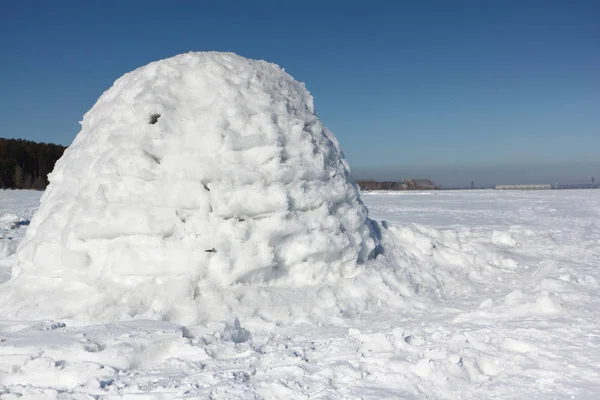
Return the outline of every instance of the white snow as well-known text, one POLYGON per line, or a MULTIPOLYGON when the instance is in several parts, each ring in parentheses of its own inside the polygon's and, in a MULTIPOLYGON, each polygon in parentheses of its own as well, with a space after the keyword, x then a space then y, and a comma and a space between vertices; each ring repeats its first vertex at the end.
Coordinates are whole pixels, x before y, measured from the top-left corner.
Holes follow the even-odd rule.
MULTIPOLYGON (((405 248, 404 267, 424 270, 421 276, 438 281, 440 290, 422 291, 416 295, 423 307, 407 307, 403 312, 390 312, 380 307, 370 314, 341 315, 332 313, 318 323, 274 323, 258 318, 230 318, 192 325, 143 320, 75 327, 60 321, 0 321, 0 396, 22 395, 26 398, 224 398, 307 398, 508 399, 521 398, 554 399, 562 398, 595 399, 600 395, 600 199, 598 190, 576 191, 516 192, 473 191, 440 192, 428 196, 362 194, 372 217, 387 220, 398 246, 405 248), (494 232, 504 233, 518 243, 515 247, 493 241, 494 232)), ((21 202, 35 203, 40 195, 35 192, 20 192, 21 198, 4 199, 8 192, 0 192, 0 214, 11 213, 26 216, 21 202)), ((323 301, 330 301, 328 291, 320 292, 323 301)), ((266 306, 257 315, 269 315, 266 306)))
POLYGON ((19 226, 23 220, 22 219, 22 218, 15 214, 9 213, 1 215, 0 218, 0 229, 4 230, 8 230, 13 229, 19 226))
POLYGON ((600 395, 600 228, 600 197, 597 190, 532 192, 482 191, 364 194, 372 220, 349 178, 349 170, 334 137, 319 122, 306 89, 275 65, 221 53, 191 53, 145 66, 119 79, 84 117, 82 131, 57 165, 24 238, 23 232, 39 199, 40 193, 0 191, 0 253, 0 343, 0 399, 167 399, 188 398, 467 399, 562 398, 595 399, 600 395))
POLYGON ((11 274, 10 271, 13 261, 12 256, 16 250, 18 242, 22 239, 25 234, 26 229, 32 216, 39 206, 39 199, 43 192, 33 191, 9 190, 0 190, 0 284, 10 279, 11 274))
POLYGON ((307 285, 336 285, 340 279, 360 275, 366 262, 378 255, 379 229, 368 217, 336 140, 315 115, 312 98, 306 88, 273 63, 251 60, 229 53, 189 53, 147 65, 123 76, 104 94, 83 118, 82 129, 49 176, 50 184, 18 250, 11 281, 0 295, 0 317, 19 319, 60 318, 85 323, 103 323, 135 318, 159 319, 188 324, 204 322, 229 315, 257 314, 252 308, 262 307, 268 296, 272 314, 298 313, 300 318, 312 318, 312 309, 318 305, 332 311, 340 307, 363 308, 369 294, 365 288, 362 295, 349 294, 352 304, 334 297, 326 304, 312 294, 293 294, 308 300, 294 311, 296 304, 285 297, 307 285), (261 287, 279 287, 279 291, 265 291, 261 287), (223 288, 235 287, 238 293, 223 288))

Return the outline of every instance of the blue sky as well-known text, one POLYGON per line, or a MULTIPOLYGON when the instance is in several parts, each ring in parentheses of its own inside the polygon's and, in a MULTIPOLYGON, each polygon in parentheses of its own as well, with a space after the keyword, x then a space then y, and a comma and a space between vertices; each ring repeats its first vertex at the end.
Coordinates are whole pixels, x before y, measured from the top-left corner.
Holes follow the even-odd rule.
POLYGON ((593 175, 600 177, 600 1, 519 1, 515 0, 429 1, 163 1, 44 2, 27 0, 3 3, 0 15, 0 136, 69 144, 78 132, 81 117, 119 76, 148 62, 189 51, 220 50, 277 63, 297 79, 305 83, 314 96, 318 115, 338 138, 356 176, 389 179, 429 177, 446 186, 467 185, 472 179, 481 184, 586 181, 593 175))

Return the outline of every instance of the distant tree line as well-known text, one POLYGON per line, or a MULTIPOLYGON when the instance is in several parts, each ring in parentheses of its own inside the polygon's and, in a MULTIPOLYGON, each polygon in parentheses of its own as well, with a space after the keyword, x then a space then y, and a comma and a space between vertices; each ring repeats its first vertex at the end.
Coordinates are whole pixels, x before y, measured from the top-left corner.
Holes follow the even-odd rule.
POLYGON ((378 190, 398 191, 403 190, 437 190, 441 188, 428 179, 408 179, 400 182, 396 181, 387 181, 365 180, 358 180, 357 183, 361 190, 367 191, 378 190))
POLYGON ((41 190, 45 189, 48 184, 47 176, 53 169, 56 162, 62 155, 67 147, 54 144, 41 143, 20 139, 10 139, 0 138, 0 188, 5 189, 34 189, 41 190))

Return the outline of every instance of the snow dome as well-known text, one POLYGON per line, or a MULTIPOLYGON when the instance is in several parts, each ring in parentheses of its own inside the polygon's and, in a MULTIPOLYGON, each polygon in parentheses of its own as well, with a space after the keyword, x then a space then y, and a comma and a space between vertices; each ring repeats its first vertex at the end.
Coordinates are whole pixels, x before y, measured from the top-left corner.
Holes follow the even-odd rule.
POLYGON ((83 118, 82 129, 50 175, 50 185, 18 251, 10 285, 38 293, 40 288, 54 287, 54 297, 77 293, 78 307, 49 295, 30 299, 30 306, 50 316, 67 316, 100 300, 123 304, 127 316, 159 316, 184 298, 192 299, 208 288, 244 285, 284 287, 320 284, 355 275, 365 261, 375 256, 379 244, 371 222, 336 140, 315 115, 312 98, 307 89, 275 64, 248 59, 231 53, 206 52, 185 54, 146 65, 119 78, 83 118))

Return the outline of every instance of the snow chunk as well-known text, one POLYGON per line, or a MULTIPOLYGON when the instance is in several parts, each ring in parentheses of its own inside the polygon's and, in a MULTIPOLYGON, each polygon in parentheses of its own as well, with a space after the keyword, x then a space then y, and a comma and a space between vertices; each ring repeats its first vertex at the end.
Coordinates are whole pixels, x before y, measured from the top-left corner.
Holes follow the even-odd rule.
POLYGON ((7 213, 0 216, 0 229, 3 230, 15 229, 23 225, 28 225, 29 221, 18 216, 17 214, 7 213))
POLYGON ((193 323, 198 321, 198 309, 209 307, 199 300, 209 292, 238 285, 289 287, 331 283, 360 272, 360 265, 377 254, 379 240, 356 188, 351 182, 349 168, 333 135, 323 126, 315 114, 312 97, 304 86, 276 65, 227 53, 188 53, 150 64, 120 77, 83 118, 82 129, 49 176, 50 184, 18 250, 9 289, 35 297, 16 307, 12 303, 0 312, 13 317, 87 317, 91 321, 104 322, 132 318, 151 318, 193 323))
POLYGON ((519 243, 507 232, 506 232, 494 230, 492 233, 491 238, 492 243, 497 245, 501 245, 505 246, 512 247, 516 246, 519 243))
POLYGON ((245 329, 241 326, 238 318, 234 317, 233 318, 217 323, 212 323, 209 327, 214 331, 219 338, 236 343, 241 343, 247 341, 250 337, 250 332, 245 329))

